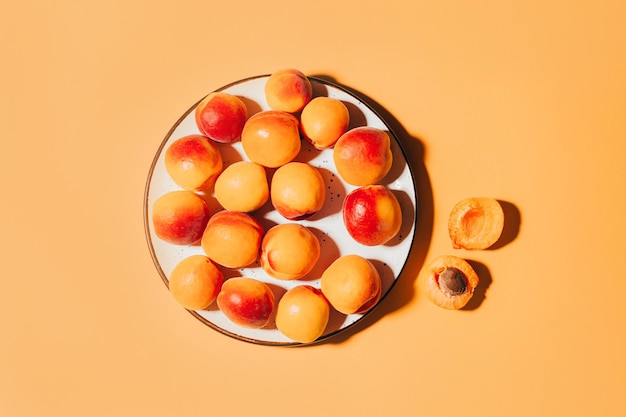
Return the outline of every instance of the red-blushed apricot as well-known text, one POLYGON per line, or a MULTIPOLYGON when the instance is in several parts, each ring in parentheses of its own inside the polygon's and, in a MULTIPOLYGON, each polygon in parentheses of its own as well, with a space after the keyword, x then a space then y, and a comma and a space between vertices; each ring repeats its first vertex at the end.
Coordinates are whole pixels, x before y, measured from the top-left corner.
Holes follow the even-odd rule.
POLYGON ((324 205, 326 198, 326 188, 324 180, 319 170, 313 166, 309 164, 301 162, 290 162, 278 168, 273 175, 270 188, 270 198, 273 206, 284 218, 291 220, 300 220, 308 218, 317 213, 324 205))
POLYGON ((223 167, 222 155, 217 146, 204 136, 196 134, 192 134, 177 139, 169 145, 165 153, 164 162, 167 172, 176 184, 185 189, 196 191, 205 190, 213 186, 223 167))
POLYGON ((198 105, 195 110, 195 118, 196 124, 200 132, 216 142, 225 143, 231 143, 236 141, 240 138, 243 128, 248 116, 246 104, 239 98, 226 92, 213 92, 206 96, 198 105))
POLYGON ((500 237, 504 227, 504 213, 502 208, 498 201, 492 198, 480 197, 482 198, 469 198, 459 201, 454 207, 449 215, 448 224, 449 235, 452 242, 453 248, 458 249, 478 250, 487 249, 497 242, 500 237))
POLYGON ((251 216, 242 212, 225 210, 215 213, 209 220, 201 239, 201 246, 207 256, 216 263, 227 268, 242 268, 254 263, 258 257, 261 241, 264 231, 259 222, 251 216))
POLYGON ((342 214, 345 227, 351 237, 356 241, 364 245, 373 246, 385 244, 398 234, 402 223, 402 212, 401 207, 394 193, 384 185, 370 185, 355 189, 346 195, 342 207, 342 214))
POLYGON ((342 179, 349 184, 356 186, 372 185, 381 181, 390 170, 393 162, 393 157, 390 146, 390 137, 386 132, 376 128, 367 126, 361 126, 349 130, 338 139, 333 148, 333 158, 337 171, 342 179))
POLYGON ((418 279, 420 287, 430 301, 440 307, 447 309, 459 309, 465 306, 473 296, 475 289, 479 283, 479 278, 470 264, 463 259, 453 256, 445 255, 436 258, 429 264, 423 268, 418 279))
POLYGON ((306 75, 300 71, 295 69, 281 69, 271 74, 266 83, 264 88, 267 103, 271 109, 294 113, 301 111, 304 107, 312 98, 312 86, 310 81, 306 75))
POLYGON ((223 274, 219 269, 208 257, 201 255, 191 255, 178 263, 171 272, 169 279, 169 290, 173 297, 177 301, 185 308, 191 310, 200 310, 205 309, 211 305, 215 300, 219 292, 224 281, 223 274))
POLYGON ((299 120, 291 114, 282 111, 266 110, 255 114, 248 119, 244 127, 241 138, 243 150, 250 160, 268 168, 276 168, 292 161, 299 154, 301 147, 301 141, 299 131, 299 120))
POLYGON ((267 231, 262 240, 259 260, 262 267, 268 275, 281 280, 292 280, 304 277, 312 270, 319 259, 321 251, 321 247, 318 239, 309 228, 297 223, 285 223, 274 226, 267 231))
POLYGON ((268 285, 261 281, 252 278, 244 277, 235 277, 225 281, 217 298, 217 304, 222 313, 231 321, 240 326, 248 328, 261 328, 266 326, 269 322, 274 309, 275 301, 273 292, 268 285))
POLYGON ((256 210, 265 204, 268 200, 270 195, 267 175, 264 167, 257 163, 246 161, 238 161, 228 166, 218 177, 214 187, 215 196, 217 200, 225 209, 234 211, 249 212, 256 210))
POLYGON ((180 245, 190 245, 199 241, 210 218, 210 213, 208 205, 204 199, 192 191, 184 190, 175 190, 167 193, 158 198, 154 203, 152 209, 152 220, 155 234, 161 239, 169 243, 180 245))
POLYGON ((330 304, 320 290, 309 285, 299 285, 290 289, 281 297, 276 308, 276 316, 275 320, 277 329, 283 334, 292 340, 303 343, 309 343, 314 341, 320 337, 324 332, 328 324, 330 315, 330 304))
POLYGON ((350 118, 347 107, 339 100, 328 97, 315 97, 303 109, 300 116, 300 125, 303 136, 318 149, 324 149, 331 148, 336 142, 347 130, 350 118))
POLYGON ((373 264, 368 260, 355 253, 338 257, 323 273, 320 280, 322 293, 336 310, 345 314, 364 313, 372 308, 380 300, 382 284, 379 273, 373 264))

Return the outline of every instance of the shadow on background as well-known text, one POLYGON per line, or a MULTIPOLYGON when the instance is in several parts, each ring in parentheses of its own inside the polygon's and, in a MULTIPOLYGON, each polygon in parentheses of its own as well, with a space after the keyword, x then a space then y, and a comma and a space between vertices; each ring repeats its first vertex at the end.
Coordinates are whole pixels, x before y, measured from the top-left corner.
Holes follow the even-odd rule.
POLYGON ((518 208, 513 203, 506 201, 498 200, 504 212, 504 225, 502 233, 497 242, 488 249, 490 250, 494 250, 502 248, 512 242, 518 236, 521 224, 521 214, 518 208))
POLYGON ((406 158, 414 179, 414 184, 417 200, 417 214, 415 220, 415 233, 408 260, 396 281, 391 289, 377 307, 369 312, 358 323, 336 335, 331 335, 318 343, 342 343, 353 335, 370 326, 386 315, 403 307, 415 296, 415 282, 425 260, 425 257, 431 242, 433 225, 433 198, 432 189, 427 171, 424 164, 424 147, 421 140, 408 132, 396 118, 380 104, 362 92, 342 84, 329 75, 319 74, 312 77, 334 84, 358 97, 364 103, 374 110, 387 124, 391 131, 395 135, 406 158))

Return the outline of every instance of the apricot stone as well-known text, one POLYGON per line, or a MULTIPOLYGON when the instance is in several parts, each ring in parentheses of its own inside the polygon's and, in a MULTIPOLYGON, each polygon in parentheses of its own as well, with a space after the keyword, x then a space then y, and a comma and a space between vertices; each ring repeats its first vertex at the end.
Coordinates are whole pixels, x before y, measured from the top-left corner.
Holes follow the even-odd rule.
POLYGON ((351 237, 357 242, 367 246, 373 246, 385 244, 398 234, 402 223, 402 212, 401 207, 394 193, 388 188, 382 185, 369 185, 352 190, 345 198, 342 207, 342 214, 345 227, 351 237))
POLYGON ((169 277, 169 290, 173 297, 185 308, 191 310, 200 310, 205 309, 211 305, 215 300, 219 292, 224 281, 223 274, 215 264, 207 257, 203 255, 191 255, 178 263, 174 268, 169 277))
POLYGON ((292 280, 304 277, 312 270, 319 259, 321 251, 320 242, 310 229, 297 223, 283 223, 269 229, 262 240, 259 260, 262 267, 269 276, 283 280, 292 280))
POLYGON ((227 279, 222 286, 221 290, 217 297, 217 304, 222 313, 231 321, 240 326, 248 328, 261 328, 266 326, 269 322, 274 309, 275 302, 273 293, 269 286, 263 282, 252 278, 241 277, 227 279))
POLYGON ((302 110, 300 118, 302 135, 317 149, 325 149, 330 148, 334 145, 341 135, 345 133, 348 127, 350 118, 347 107, 339 100, 328 97, 315 97, 302 110))
POLYGON ((201 246, 208 257, 218 264, 228 268, 242 268, 254 263, 258 257, 261 241, 264 231, 259 222, 251 216, 243 212, 224 210, 213 215, 208 222, 201 239, 201 246))
POLYGON ((190 245, 199 241, 209 220, 210 214, 208 205, 204 199, 192 191, 184 190, 176 190, 165 194, 160 197, 154 202, 152 210, 152 220, 155 234, 161 239, 169 243, 180 245, 190 245))
POLYGON ((216 142, 225 143, 231 143, 236 141, 240 138, 243 128, 248 116, 246 104, 239 98, 226 92, 213 92, 206 96, 197 106, 195 110, 195 118, 196 124, 200 132, 216 142))
POLYGON ((310 81, 305 74, 298 70, 294 69, 281 69, 271 74, 267 81, 264 89, 267 103, 271 109, 294 113, 301 111, 304 107, 312 98, 312 86, 310 81))
POLYGON ((498 201, 492 198, 469 198, 459 201, 454 207, 449 215, 448 224, 449 235, 452 242, 453 248, 458 249, 478 250, 487 249, 497 242, 501 235, 504 227, 504 213, 502 208, 498 201))
POLYGON ((301 141, 299 131, 299 122, 297 118, 289 113, 271 110, 266 110, 255 114, 248 119, 244 127, 241 138, 243 150, 250 160, 268 168, 276 168, 293 160, 301 150, 301 141))
POLYGON ((268 200, 270 196, 267 175, 264 167, 256 163, 247 161, 238 161, 228 166, 218 177, 214 187, 215 197, 222 207, 228 210, 246 212, 250 212, 256 210, 265 204, 268 200))
POLYGON ((390 146, 390 138, 387 132, 373 127, 361 126, 349 130, 338 139, 333 148, 333 158, 337 171, 343 180, 352 185, 357 186, 371 185, 380 182, 390 170, 393 162, 393 157, 390 146))
POLYGON ((379 273, 370 261, 356 254, 351 254, 338 257, 323 273, 321 279, 321 290, 332 306, 338 311, 345 314, 364 313, 372 308, 380 300, 382 283, 379 273))
POLYGON ((324 180, 319 170, 313 166, 309 164, 301 162, 290 162, 278 168, 275 172, 272 178, 270 190, 270 195, 271 201, 275 209, 285 218, 291 220, 300 220, 308 218, 317 213, 323 207, 326 197, 326 188, 324 180))
POLYGON ((185 189, 196 191, 205 190, 213 186, 223 167, 222 155, 217 146, 204 136, 196 134, 192 134, 180 138, 171 143, 168 147, 164 157, 164 161, 167 172, 176 184, 185 189))
POLYGON ((465 306, 473 296, 475 289, 479 283, 479 278, 470 264, 463 259, 454 256, 445 255, 436 258, 430 264, 423 268, 418 279, 419 285, 429 300, 439 307, 452 310, 459 309, 465 306))
POLYGON ((279 301, 276 310, 276 316, 275 320, 277 329, 283 334, 292 340, 303 343, 309 343, 314 341, 322 335, 327 327, 330 315, 330 304, 320 290, 309 285, 299 285, 292 288, 285 293, 279 301))

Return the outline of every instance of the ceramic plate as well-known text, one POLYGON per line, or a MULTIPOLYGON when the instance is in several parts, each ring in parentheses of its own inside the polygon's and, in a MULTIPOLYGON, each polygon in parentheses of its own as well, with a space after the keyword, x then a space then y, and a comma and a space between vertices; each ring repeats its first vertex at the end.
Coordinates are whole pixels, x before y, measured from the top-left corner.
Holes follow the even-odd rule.
MULTIPOLYGON (((381 301, 391 289, 407 261, 414 236, 417 205, 413 176, 405 155, 396 137, 385 120, 361 99, 345 88, 321 79, 310 77, 314 96, 328 96, 342 101, 349 109, 351 121, 349 128, 367 125, 387 131, 392 139, 393 165, 389 173, 381 182, 393 191, 400 203, 403 215, 403 221, 400 233, 390 242, 382 246, 368 247, 355 242, 347 233, 343 224, 341 209, 344 197, 355 187, 343 182, 336 172, 332 156, 332 149, 319 151, 303 140, 302 150, 295 160, 308 163, 318 168, 324 177, 327 188, 327 200, 324 208, 313 217, 296 222, 311 228, 321 242, 321 256, 314 270, 304 279, 292 281, 281 281, 266 275, 258 263, 242 269, 232 270, 221 268, 226 278, 241 276, 251 277, 268 283, 274 292, 277 302, 285 291, 296 285, 307 284, 319 288, 319 279, 324 269, 340 256, 354 253, 362 256, 373 263, 380 273, 383 285, 381 301)), ((168 286, 168 278, 175 265, 184 258, 196 254, 204 254, 199 245, 183 246, 172 245, 158 238, 154 233, 151 221, 153 203, 159 197, 168 192, 180 189, 169 176, 164 165, 164 154, 170 143, 184 135, 200 133, 195 125, 194 112, 197 102, 175 124, 161 143, 154 157, 146 185, 144 203, 144 220, 148 246, 157 269, 164 283, 168 286)), ((261 329, 247 329, 230 322, 214 303, 207 310, 189 312, 210 327, 224 334, 247 342, 269 345, 300 345, 281 334, 275 327, 272 320, 268 327, 261 329)), ((264 97, 264 88, 268 74, 238 81, 218 89, 239 97, 246 103, 250 115, 269 108, 264 97)), ((331 317, 326 330, 317 342, 347 330, 369 313, 345 315, 331 309, 331 317)), ((253 214, 266 229, 272 225, 288 222, 269 203, 253 214)), ((232 144, 218 144, 223 157, 225 167, 234 162, 247 159, 239 141, 232 144)), ((222 209, 210 193, 202 194, 209 204, 212 213, 222 209)))

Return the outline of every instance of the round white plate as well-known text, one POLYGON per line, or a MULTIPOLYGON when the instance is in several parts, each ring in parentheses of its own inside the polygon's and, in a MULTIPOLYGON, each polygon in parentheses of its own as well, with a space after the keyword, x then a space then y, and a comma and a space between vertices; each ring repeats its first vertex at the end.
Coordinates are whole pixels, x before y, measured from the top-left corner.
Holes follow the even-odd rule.
MULTIPOLYGON (((237 276, 251 277, 268 283, 274 292, 276 303, 287 290, 296 285, 307 284, 319 288, 319 278, 326 267, 338 257, 348 254, 357 254, 371 261, 380 273, 383 285, 381 301, 394 285, 408 258, 414 236, 417 202, 412 172, 397 138, 388 125, 368 104, 343 87, 318 78, 309 77, 313 86, 313 96, 329 96, 342 101, 349 109, 351 121, 349 128, 360 126, 372 126, 386 131, 390 134, 393 164, 389 174, 380 182, 392 190, 400 202, 403 215, 403 222, 399 234, 387 244, 371 247, 359 244, 350 237, 343 224, 341 209, 344 197, 356 187, 344 183, 336 172, 332 156, 332 149, 319 151, 303 140, 302 149, 296 160, 308 163, 318 168, 324 177, 327 187, 327 200, 322 210, 313 217, 296 222, 311 228, 321 242, 321 256, 314 270, 304 279, 292 281, 278 280, 267 275, 257 263, 245 268, 235 270, 221 268, 226 279, 237 276)), ((144 222, 148 245, 156 267, 164 283, 168 286, 168 277, 177 263, 191 255, 204 253, 199 245, 180 246, 167 243, 155 235, 151 222, 153 202, 159 197, 168 192, 180 189, 169 176, 164 165, 164 154, 170 143, 182 136, 199 133, 195 123, 194 110, 199 102, 185 112, 168 133, 158 148, 148 175, 144 199, 144 222)), ((189 311, 195 317, 210 327, 224 334, 247 342, 269 345, 302 345, 286 337, 275 328, 272 320, 266 329, 250 329, 241 327, 228 320, 214 303, 205 310, 189 311)), ((265 100, 264 87, 269 75, 263 75, 238 81, 219 89, 239 97, 246 103, 250 115, 269 108, 265 100)), ((326 339, 351 327, 369 313, 345 315, 331 309, 331 317, 325 332, 316 342, 326 339)), ((288 222, 269 203, 252 214, 267 229, 275 224, 288 222)), ((222 153, 225 167, 234 162, 247 159, 239 141, 232 144, 217 144, 222 153)), ((222 209, 211 193, 201 194, 207 200, 212 213, 222 209)), ((268 170, 269 181, 273 170, 268 170)))

